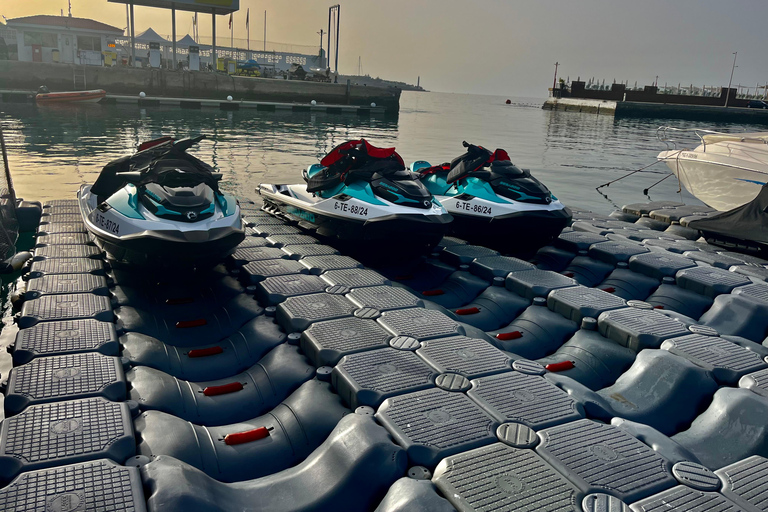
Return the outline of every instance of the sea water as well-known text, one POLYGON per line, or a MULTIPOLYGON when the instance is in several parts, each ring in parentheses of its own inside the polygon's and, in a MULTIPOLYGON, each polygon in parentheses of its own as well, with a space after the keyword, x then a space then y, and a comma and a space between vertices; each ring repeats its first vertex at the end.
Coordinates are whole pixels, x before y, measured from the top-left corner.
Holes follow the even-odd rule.
POLYGON ((395 146, 407 164, 416 160, 426 160, 434 164, 446 162, 463 153, 462 141, 507 150, 516 166, 529 169, 565 204, 607 214, 624 204, 652 200, 668 200, 697 203, 671 175, 644 195, 642 191, 670 174, 665 164, 655 163, 658 152, 668 148, 655 137, 659 125, 732 131, 759 131, 760 127, 741 125, 708 125, 665 119, 616 119, 609 115, 542 110, 543 98, 512 98, 509 105, 504 97, 459 94, 402 92, 400 113, 395 117, 256 111, 185 110, 171 107, 105 106, 100 105, 52 106, 0 103, 0 121, 7 143, 12 174, 18 196, 30 200, 73 199, 81 183, 93 183, 105 162, 132 153, 140 142, 168 134, 177 138, 205 134, 207 139, 191 152, 224 174, 222 188, 240 196, 253 198, 259 183, 293 183, 301 181, 301 170, 316 162, 334 146, 349 139, 365 138, 375 145, 385 147, 395 146), (648 165, 647 169, 596 191, 599 186, 648 165))

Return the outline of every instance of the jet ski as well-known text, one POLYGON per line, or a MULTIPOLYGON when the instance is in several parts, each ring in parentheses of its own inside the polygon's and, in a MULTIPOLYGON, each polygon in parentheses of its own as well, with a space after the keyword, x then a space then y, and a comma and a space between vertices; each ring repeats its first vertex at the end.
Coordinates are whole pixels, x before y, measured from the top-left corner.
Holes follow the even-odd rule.
POLYGON ((406 170, 403 160, 394 148, 378 148, 362 139, 348 141, 336 147, 317 164, 310 165, 302 174, 306 183, 289 185, 260 184, 257 190, 263 199, 264 209, 295 221, 303 228, 314 230, 317 235, 327 238, 328 242, 345 245, 345 249, 371 254, 376 251, 399 252, 428 251, 441 240, 452 218, 421 182, 416 174, 406 170))
POLYGON ((572 214, 551 192, 526 169, 520 169, 512 163, 506 151, 497 148, 494 152, 482 147, 463 142, 466 152, 448 163, 432 167, 427 161, 415 161, 411 166, 411 170, 419 173, 421 181, 454 218, 450 228, 452 234, 473 243, 516 254, 529 254, 552 241, 570 222, 572 214))
POLYGON ((143 143, 135 154, 117 159, 106 165, 93 185, 83 185, 78 192, 79 207, 86 226, 96 242, 112 259, 132 264, 168 267, 213 265, 229 255, 245 236, 238 203, 234 197, 221 192, 218 185, 221 175, 214 172, 211 166, 185 152, 201 141, 203 136, 176 141, 167 137, 143 143))

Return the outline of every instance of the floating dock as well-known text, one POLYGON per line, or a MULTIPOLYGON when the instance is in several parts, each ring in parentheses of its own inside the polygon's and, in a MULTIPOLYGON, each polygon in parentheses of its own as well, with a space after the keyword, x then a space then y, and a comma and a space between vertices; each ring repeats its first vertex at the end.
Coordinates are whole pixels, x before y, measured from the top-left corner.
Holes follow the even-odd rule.
POLYGON ((609 216, 576 210, 573 225, 528 262, 447 237, 428 257, 386 268, 371 269, 253 203, 241 201, 248 236, 224 265, 197 275, 153 275, 108 263, 86 233, 75 201, 52 201, 44 206, 32 261, 17 292, 19 332, 12 350, 13 366, 5 390, 5 418, 0 429, 0 510, 261 511, 583 511, 766 511, 768 491, 768 262, 698 242, 686 219, 710 214, 707 208, 661 203, 631 205, 609 216))
MULTIPOLYGON (((238 99, 174 98, 170 97, 134 96, 108 94, 98 103, 105 105, 134 105, 142 108, 163 107, 175 107, 185 109, 193 109, 212 108, 229 111, 238 110, 278 111, 299 112, 317 112, 333 114, 349 114, 362 116, 379 115, 387 114, 386 108, 374 106, 340 105, 316 103, 294 103, 259 101, 250 101, 238 99)), ((27 103, 34 103, 34 92, 11 90, 0 90, 0 97, 4 102, 27 103)), ((70 105, 77 105, 73 101, 70 105)))

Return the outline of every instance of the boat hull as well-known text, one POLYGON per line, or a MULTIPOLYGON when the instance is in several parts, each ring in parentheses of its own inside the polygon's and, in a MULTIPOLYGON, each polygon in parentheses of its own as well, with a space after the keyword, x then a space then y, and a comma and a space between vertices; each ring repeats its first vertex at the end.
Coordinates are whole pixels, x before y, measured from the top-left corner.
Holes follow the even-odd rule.
POLYGON ((707 145, 706 152, 679 150, 661 152, 658 156, 670 169, 689 192, 706 204, 720 211, 727 211, 745 204, 755 199, 761 188, 768 180, 768 165, 762 165, 758 162, 734 158, 729 155, 716 152, 713 144, 707 145))
POLYGON ((106 91, 99 89, 100 90, 78 91, 56 92, 57 93, 38 94, 34 97, 37 103, 43 105, 58 104, 81 103, 96 103, 106 96, 106 91))

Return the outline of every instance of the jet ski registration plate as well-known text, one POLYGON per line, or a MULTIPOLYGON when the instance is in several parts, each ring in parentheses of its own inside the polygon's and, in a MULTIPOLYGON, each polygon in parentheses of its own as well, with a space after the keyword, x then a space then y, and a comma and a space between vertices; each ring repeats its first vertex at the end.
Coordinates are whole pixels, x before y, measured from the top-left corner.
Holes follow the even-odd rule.
POLYGON ((455 204, 456 210, 461 211, 471 212, 480 215, 492 215, 492 207, 467 201, 463 201, 457 200, 455 204))
POLYGON ((351 205, 346 202, 334 201, 334 209, 342 212, 360 216, 363 217, 368 217, 368 208, 352 204, 351 205))
POLYGON ((94 224, 104 230, 113 233, 111 234, 119 235, 120 225, 112 220, 106 218, 97 211, 94 215, 94 224))

